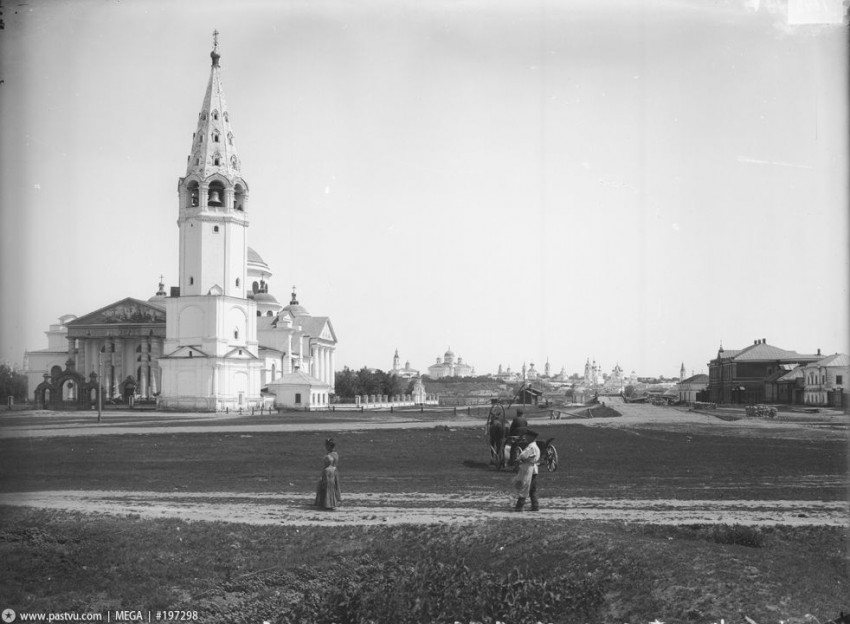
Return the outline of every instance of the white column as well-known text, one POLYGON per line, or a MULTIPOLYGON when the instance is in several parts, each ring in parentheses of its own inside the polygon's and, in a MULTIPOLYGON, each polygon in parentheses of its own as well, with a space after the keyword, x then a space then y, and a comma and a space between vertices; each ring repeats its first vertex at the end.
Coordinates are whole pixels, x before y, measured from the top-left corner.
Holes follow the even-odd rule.
POLYGON ((321 348, 320 355, 321 375, 320 379, 325 383, 327 383, 327 370, 328 366, 327 357, 327 348, 323 346, 321 348))
POLYGON ((287 339, 288 343, 287 350, 285 357, 285 368, 284 372, 288 374, 293 372, 292 369, 292 334, 291 330, 288 334, 287 339))
POLYGON ((331 348, 329 355, 330 361, 330 391, 333 392, 335 388, 335 375, 334 356, 334 352, 331 348))

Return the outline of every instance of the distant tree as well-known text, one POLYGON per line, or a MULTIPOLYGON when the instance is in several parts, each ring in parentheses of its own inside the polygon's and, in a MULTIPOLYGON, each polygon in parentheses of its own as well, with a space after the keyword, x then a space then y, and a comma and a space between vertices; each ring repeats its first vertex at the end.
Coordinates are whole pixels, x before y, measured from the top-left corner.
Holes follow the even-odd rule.
POLYGON ((633 397, 636 393, 636 389, 634 385, 626 385, 623 391, 623 395, 628 398, 629 398, 633 397))
POLYGON ((0 401, 5 403, 8 397, 12 397, 17 401, 25 401, 27 394, 27 380, 25 375, 17 372, 7 365, 3 364, 0 367, 0 401))
POLYGON ((359 390, 359 382, 357 374, 346 366, 342 371, 335 372, 335 389, 336 395, 342 397, 351 398, 362 393, 359 390))

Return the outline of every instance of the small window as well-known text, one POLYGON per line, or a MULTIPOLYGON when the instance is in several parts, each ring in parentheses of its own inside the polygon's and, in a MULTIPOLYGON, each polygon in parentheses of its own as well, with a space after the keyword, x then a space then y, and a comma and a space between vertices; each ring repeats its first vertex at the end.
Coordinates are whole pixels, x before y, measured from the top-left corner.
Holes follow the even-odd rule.
POLYGON ((239 333, 238 329, 235 329, 234 332, 234 339, 238 339, 239 337, 239 333))
POLYGON ((843 376, 841 375, 836 375, 836 384, 839 385, 843 384, 843 376))
POLYGON ((214 165, 216 166, 220 166, 220 159, 221 158, 217 157, 215 158, 214 159, 214 165))
POLYGON ((300 405, 301 403, 301 393, 295 393, 295 404, 300 405))
POLYGON ((189 284, 192 285, 194 284, 194 278, 190 276, 189 280, 189 284))
POLYGON ((236 278, 235 283, 235 284, 237 288, 240 287, 240 278, 236 278))
POLYGON ((219 231, 219 226, 217 225, 216 224, 213 228, 213 232, 216 233, 220 232, 219 231))

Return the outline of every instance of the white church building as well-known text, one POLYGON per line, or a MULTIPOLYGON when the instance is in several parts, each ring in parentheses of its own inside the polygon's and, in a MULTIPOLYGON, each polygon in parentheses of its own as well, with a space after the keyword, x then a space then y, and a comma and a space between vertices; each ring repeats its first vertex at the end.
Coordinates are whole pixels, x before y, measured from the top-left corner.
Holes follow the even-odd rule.
POLYGON ((25 366, 32 385, 41 377, 43 381, 30 390, 36 403, 51 408, 86 407, 95 399, 99 387, 105 399, 154 401, 161 410, 198 411, 248 410, 263 406, 306 409, 327 408, 334 386, 334 356, 337 340, 329 318, 312 316, 298 303, 294 291, 289 305, 283 307, 267 290, 271 269, 248 244, 249 187, 242 170, 223 90, 217 40, 211 53, 212 65, 184 176, 178 180, 179 282, 167 295, 162 282, 156 295, 145 301, 128 298, 78 318, 67 315, 48 331, 48 349, 25 353, 25 366), (58 347, 63 338, 68 341, 65 353, 58 347))

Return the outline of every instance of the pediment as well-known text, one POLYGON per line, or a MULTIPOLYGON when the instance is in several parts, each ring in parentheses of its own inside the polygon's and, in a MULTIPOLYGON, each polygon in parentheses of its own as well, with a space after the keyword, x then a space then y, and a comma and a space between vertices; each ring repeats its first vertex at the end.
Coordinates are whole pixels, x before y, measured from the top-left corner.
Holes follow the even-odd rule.
POLYGON ((209 356, 204 352, 194 346, 188 345, 190 346, 181 346, 171 353, 163 357, 168 358, 208 358, 209 356))
POLYGON ((329 319, 324 322, 319 337, 322 339, 334 342, 334 344, 337 340, 331 324, 329 319))
POLYGON ((234 359, 238 359, 253 360, 258 358, 251 353, 247 348, 242 347, 238 347, 232 349, 224 355, 225 358, 234 359))
POLYGON ((126 298, 66 323, 68 327, 76 327, 86 325, 119 324, 138 324, 165 323, 166 319, 165 311, 161 308, 133 298, 126 298))

